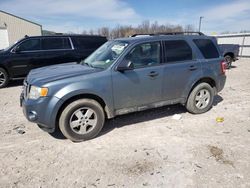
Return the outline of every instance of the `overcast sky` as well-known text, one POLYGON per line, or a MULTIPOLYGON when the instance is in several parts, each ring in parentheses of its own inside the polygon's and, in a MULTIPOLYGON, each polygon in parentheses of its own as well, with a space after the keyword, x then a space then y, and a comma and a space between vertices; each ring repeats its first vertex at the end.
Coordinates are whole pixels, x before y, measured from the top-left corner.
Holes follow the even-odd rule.
POLYGON ((158 23, 163 24, 167 23, 184 25, 191 24, 197 29, 200 15, 204 17, 202 24, 202 31, 208 34, 224 32, 225 31, 233 31, 250 30, 250 0, 220 0, 216 1, 208 0, 128 0, 38 0, 0 0, 0 10, 5 11, 41 24, 44 29, 60 32, 68 32, 70 31, 79 33, 83 30, 95 29, 103 26, 114 27, 117 25, 135 25, 140 24, 143 20, 158 21, 158 23))

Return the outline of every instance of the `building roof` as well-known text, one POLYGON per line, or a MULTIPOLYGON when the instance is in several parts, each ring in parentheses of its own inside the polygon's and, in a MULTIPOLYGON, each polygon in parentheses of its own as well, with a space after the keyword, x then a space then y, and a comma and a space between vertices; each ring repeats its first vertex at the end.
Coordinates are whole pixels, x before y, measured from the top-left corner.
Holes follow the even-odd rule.
POLYGON ((41 27, 43 26, 39 24, 26 19, 20 17, 7 12, 0 10, 0 12, 5 13, 3 14, 8 14, 9 15, 17 18, 28 22, 39 26, 41 27))

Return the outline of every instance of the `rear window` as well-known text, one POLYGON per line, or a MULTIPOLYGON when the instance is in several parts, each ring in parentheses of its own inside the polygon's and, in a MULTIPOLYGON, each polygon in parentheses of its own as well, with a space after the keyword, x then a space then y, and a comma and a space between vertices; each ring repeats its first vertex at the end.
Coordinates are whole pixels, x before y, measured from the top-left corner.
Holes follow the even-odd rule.
POLYGON ((165 50, 166 58, 167 62, 176 62, 181 61, 192 60, 192 50, 189 45, 188 45, 186 41, 182 40, 174 40, 172 41, 165 41, 165 50))
POLYGON ((71 49, 71 47, 70 42, 68 38, 46 38, 42 39, 42 49, 45 50, 50 50, 67 49, 71 49))
POLYGON ((81 49, 96 49, 106 42, 106 39, 104 38, 96 38, 80 37, 75 37, 71 38, 73 39, 74 46, 81 49))
POLYGON ((212 41, 208 39, 195 39, 193 40, 196 45, 199 49, 206 60, 207 59, 218 58, 219 56, 218 49, 217 51, 216 47, 212 41))

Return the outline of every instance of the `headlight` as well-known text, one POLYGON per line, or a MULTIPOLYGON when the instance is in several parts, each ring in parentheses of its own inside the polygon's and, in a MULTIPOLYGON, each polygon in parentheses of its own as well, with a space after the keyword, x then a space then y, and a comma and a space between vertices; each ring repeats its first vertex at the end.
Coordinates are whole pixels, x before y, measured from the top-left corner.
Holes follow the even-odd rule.
POLYGON ((42 87, 42 88, 35 86, 31 86, 28 98, 31 99, 35 99, 33 100, 40 98, 38 97, 43 97, 47 96, 48 92, 48 88, 46 88, 42 87))

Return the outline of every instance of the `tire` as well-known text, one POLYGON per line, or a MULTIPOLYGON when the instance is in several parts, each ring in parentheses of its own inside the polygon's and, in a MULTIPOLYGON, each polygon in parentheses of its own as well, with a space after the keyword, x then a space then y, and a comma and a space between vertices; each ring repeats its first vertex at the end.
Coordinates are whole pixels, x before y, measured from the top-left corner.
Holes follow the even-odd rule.
POLYGON ((3 88, 7 86, 9 82, 9 76, 7 72, 4 70, 6 69, 0 68, 0 88, 3 88))
POLYGON ((213 102, 215 93, 212 87, 207 83, 200 83, 192 90, 188 98, 186 105, 187 110, 191 113, 196 114, 200 114, 206 112, 211 109, 213 102))
POLYGON ((63 135, 67 138, 75 142, 78 142, 88 140, 93 138, 96 137, 101 130, 104 124, 105 120, 104 112, 103 109, 99 103, 94 100, 90 99, 80 99, 71 103, 63 110, 59 119, 59 127, 63 135))
POLYGON ((225 68, 230 69, 233 61, 233 59, 230 55, 226 55, 224 58, 225 62, 226 60, 227 66, 227 67, 225 68))

